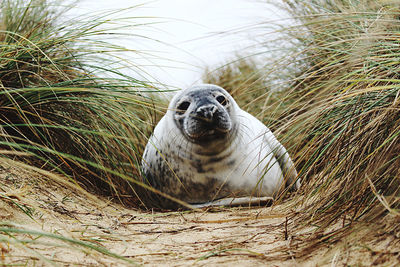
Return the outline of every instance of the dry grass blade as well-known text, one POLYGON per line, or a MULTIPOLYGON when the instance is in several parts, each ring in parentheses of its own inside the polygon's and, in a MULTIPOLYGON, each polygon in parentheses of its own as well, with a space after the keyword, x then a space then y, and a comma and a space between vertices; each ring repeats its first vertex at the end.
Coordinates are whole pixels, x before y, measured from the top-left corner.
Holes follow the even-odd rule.
MULTIPOLYGON (((57 234, 48 233, 29 229, 24 229, 23 227, 11 224, 2 223, 0 229, 0 234, 8 236, 12 238, 6 238, 4 239, 0 237, 0 242, 6 242, 16 244, 23 245, 31 242, 28 240, 21 239, 17 236, 15 234, 19 235, 23 234, 28 235, 35 243, 38 238, 43 239, 48 238, 52 240, 61 241, 77 247, 79 249, 83 248, 98 252, 105 255, 121 260, 132 265, 140 265, 134 261, 127 258, 111 252, 105 248, 95 245, 91 243, 75 239, 70 238, 57 234)), ((52 261, 37 253, 44 262, 54 265, 52 261)), ((51 245, 50 243, 46 245, 51 245)))

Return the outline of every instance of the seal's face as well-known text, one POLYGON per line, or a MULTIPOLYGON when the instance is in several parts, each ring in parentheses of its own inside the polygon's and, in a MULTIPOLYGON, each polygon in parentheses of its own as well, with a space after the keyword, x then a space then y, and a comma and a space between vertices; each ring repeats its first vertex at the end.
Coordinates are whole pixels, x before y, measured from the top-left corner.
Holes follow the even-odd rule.
POLYGON ((191 142, 201 145, 206 145, 223 140, 229 137, 230 133, 234 127, 232 117, 234 101, 232 97, 221 87, 210 85, 201 85, 183 91, 175 97, 171 103, 170 108, 173 112, 173 118, 176 125, 187 139, 188 138, 191 142))

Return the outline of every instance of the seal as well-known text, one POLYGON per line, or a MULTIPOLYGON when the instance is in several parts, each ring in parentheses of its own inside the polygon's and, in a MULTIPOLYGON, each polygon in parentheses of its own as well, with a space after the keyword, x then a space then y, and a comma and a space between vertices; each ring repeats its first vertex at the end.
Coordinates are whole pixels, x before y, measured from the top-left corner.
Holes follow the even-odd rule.
MULTIPOLYGON (((300 184, 294 165, 286 150, 265 125, 253 116, 241 109, 229 93, 219 86, 208 84, 203 84, 186 89, 177 93, 170 102, 167 112, 155 127, 154 131, 147 144, 142 159, 142 174, 147 184, 159 191, 197 207, 202 207, 222 203, 234 203, 235 199, 239 199, 239 204, 253 199, 258 200, 276 196, 282 189, 288 186, 299 188, 300 184)), ((164 198, 160 197, 157 202, 154 198, 150 201, 162 208, 176 208, 177 204, 164 198)))

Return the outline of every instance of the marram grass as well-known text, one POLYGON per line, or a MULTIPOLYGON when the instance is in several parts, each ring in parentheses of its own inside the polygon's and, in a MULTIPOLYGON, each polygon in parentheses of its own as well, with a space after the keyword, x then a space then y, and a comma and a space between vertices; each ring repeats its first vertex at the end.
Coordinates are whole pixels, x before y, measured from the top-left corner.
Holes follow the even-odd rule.
POLYGON ((352 220, 365 219, 371 220, 389 212, 394 212, 398 204, 399 176, 400 159, 399 158, 400 108, 398 99, 400 88, 398 67, 400 63, 397 56, 399 52, 398 37, 400 26, 398 5, 388 4, 379 4, 375 1, 320 1, 306 7, 288 0, 289 9, 299 18, 302 30, 307 29, 308 35, 297 37, 306 57, 303 72, 299 78, 292 84, 296 99, 292 106, 281 114, 290 118, 286 126, 298 129, 294 149, 301 174, 307 182, 304 187, 306 194, 305 203, 312 199, 319 199, 306 207, 312 212, 311 218, 314 222, 329 223, 348 215, 352 220), (387 201, 387 205, 382 204, 382 200, 387 201))
MULTIPOLYGON (((88 190, 110 194, 124 201, 138 204, 134 189, 135 184, 141 184, 139 169, 141 155, 147 139, 151 132, 154 122, 162 111, 164 104, 162 98, 155 95, 156 89, 150 84, 131 77, 120 71, 132 65, 120 60, 119 53, 138 53, 106 42, 109 35, 115 36, 127 30, 127 26, 121 25, 107 28, 108 18, 100 15, 63 22, 56 20, 70 8, 61 1, 3 1, 1 5, 0 58, 0 145, 2 149, 26 153, 27 157, 19 157, 18 160, 24 160, 42 168, 60 173, 71 179, 85 185, 88 190)), ((131 26, 131 30, 135 31, 135 26, 131 26)))
POLYGON ((294 18, 291 26, 280 30, 281 39, 265 42, 270 47, 278 47, 283 42, 287 43, 279 53, 275 54, 277 61, 269 61, 272 56, 266 55, 266 66, 251 73, 240 73, 242 62, 235 63, 233 67, 225 67, 216 74, 207 75, 206 79, 230 87, 231 92, 241 92, 236 99, 239 105, 248 105, 252 111, 261 110, 256 116, 272 128, 294 159, 302 182, 302 187, 298 195, 286 203, 295 210, 292 217, 297 231, 312 229, 313 235, 293 248, 298 256, 308 254, 307 249, 314 249, 325 242, 336 242, 350 231, 352 225, 361 222, 374 223, 377 230, 399 234, 400 229, 396 219, 399 215, 400 185, 400 41, 400 5, 395 1, 370 1, 326 0, 306 2, 287 0, 282 7, 294 18), (249 106, 246 96, 256 94, 249 106), (337 225, 343 225, 342 229, 337 229, 337 225), (258 77, 255 81, 249 77, 258 77), (260 81, 266 84, 260 87, 260 81))
MULTIPOLYGON (((107 14, 62 21, 59 20, 70 7, 62 1, 43 1, 39 0, 23 1, 7 0, 0 2, 0 161, 38 171, 59 182, 59 178, 69 179, 63 183, 72 184, 79 188, 83 187, 90 192, 104 193, 131 205, 140 206, 141 202, 135 190, 142 185, 139 170, 141 155, 154 124, 165 105, 156 88, 150 84, 127 75, 121 71, 129 67, 134 76, 135 65, 122 61, 119 55, 138 52, 106 42, 110 35, 117 36, 120 32, 118 27, 134 31, 136 26, 123 25, 108 27, 109 20, 107 14)), ((53 261, 26 245, 46 239, 45 245, 70 247, 88 253, 99 253, 129 263, 135 263, 99 246, 61 235, 31 230, 2 221, 0 232, 0 251, 9 244, 23 250, 29 255, 40 259, 43 264, 54 265, 53 261), (24 235, 31 236, 32 240, 25 239, 24 235)), ((0 201, 11 203, 32 219, 31 208, 5 194, 0 194, 0 201)))

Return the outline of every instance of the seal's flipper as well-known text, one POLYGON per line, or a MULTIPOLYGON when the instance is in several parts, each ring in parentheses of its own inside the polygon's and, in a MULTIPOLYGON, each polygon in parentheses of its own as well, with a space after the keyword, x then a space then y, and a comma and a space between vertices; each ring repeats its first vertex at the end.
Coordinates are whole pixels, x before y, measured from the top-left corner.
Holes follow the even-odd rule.
POLYGON ((265 141, 269 144, 276 159, 282 171, 284 178, 286 181, 286 186, 293 186, 295 190, 300 188, 300 180, 297 173, 293 162, 284 146, 280 143, 268 128, 264 135, 265 141))
POLYGON ((197 204, 190 204, 195 208, 217 207, 220 206, 231 206, 229 207, 238 206, 254 206, 261 205, 263 206, 268 204, 272 202, 274 198, 270 197, 243 197, 239 198, 225 198, 209 202, 197 204))

